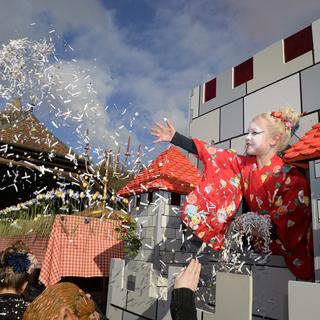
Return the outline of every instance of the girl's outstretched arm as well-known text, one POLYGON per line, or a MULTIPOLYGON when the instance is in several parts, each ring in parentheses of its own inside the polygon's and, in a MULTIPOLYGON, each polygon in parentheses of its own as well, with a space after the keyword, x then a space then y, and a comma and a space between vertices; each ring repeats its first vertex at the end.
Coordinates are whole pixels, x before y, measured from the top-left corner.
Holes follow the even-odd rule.
POLYGON ((198 155, 198 152, 193 140, 177 132, 174 127, 170 120, 166 119, 166 123, 167 125, 166 127, 156 122, 156 127, 150 129, 150 133, 154 136, 158 138, 158 139, 154 141, 154 143, 165 142, 169 142, 184 149, 189 152, 198 155))

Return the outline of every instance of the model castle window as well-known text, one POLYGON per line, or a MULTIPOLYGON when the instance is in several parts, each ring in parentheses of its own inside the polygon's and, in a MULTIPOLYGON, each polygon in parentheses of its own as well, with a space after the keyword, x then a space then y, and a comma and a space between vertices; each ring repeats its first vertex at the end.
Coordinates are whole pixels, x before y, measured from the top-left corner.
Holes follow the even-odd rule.
POLYGON ((312 50, 313 50, 313 43, 312 30, 311 26, 308 26, 308 27, 304 29, 285 39, 284 40, 284 59, 285 63, 286 63, 312 50))
POLYGON ((215 78, 211 80, 205 83, 204 103, 216 97, 216 78, 215 78))

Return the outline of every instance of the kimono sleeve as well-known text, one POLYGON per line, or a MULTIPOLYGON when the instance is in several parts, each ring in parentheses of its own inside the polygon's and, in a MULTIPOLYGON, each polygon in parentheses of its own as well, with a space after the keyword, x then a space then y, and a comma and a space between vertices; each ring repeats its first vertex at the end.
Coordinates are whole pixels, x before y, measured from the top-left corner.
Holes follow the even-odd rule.
POLYGON ((218 148, 201 140, 197 139, 193 139, 193 140, 198 152, 198 156, 203 163, 204 167, 204 175, 211 166, 216 167, 232 172, 237 175, 240 175, 241 169, 246 157, 238 155, 235 150, 231 149, 226 149, 218 148))
POLYGON ((308 182, 304 176, 295 168, 291 167, 290 171, 285 175, 282 184, 279 189, 274 200, 270 214, 273 222, 276 227, 277 235, 286 250, 293 250, 303 238, 307 232, 310 222, 311 213, 310 204, 310 195, 308 182))
POLYGON ((199 157, 203 163, 204 169, 204 176, 202 182, 196 188, 196 189, 187 196, 186 202, 182 208, 182 219, 188 227, 192 229, 196 235, 214 249, 223 249, 225 236, 228 226, 240 203, 242 196, 240 180, 241 173, 238 167, 237 161, 237 157, 234 151, 229 150, 219 149, 194 138, 194 141, 198 151, 199 157))

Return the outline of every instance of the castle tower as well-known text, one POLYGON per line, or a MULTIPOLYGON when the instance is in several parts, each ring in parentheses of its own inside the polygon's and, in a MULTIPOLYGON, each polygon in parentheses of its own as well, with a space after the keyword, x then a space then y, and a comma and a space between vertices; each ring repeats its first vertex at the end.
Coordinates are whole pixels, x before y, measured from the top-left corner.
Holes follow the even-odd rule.
MULTIPOLYGON (((151 164, 136 175, 135 179, 117 193, 121 196, 129 199, 129 214, 136 219, 139 233, 142 239, 142 247, 136 258, 123 260, 114 259, 112 267, 108 297, 109 303, 108 310, 110 319, 119 317, 122 312, 129 317, 129 313, 140 315, 148 319, 163 319, 168 310, 167 290, 169 273, 169 282, 176 267, 180 269, 187 259, 193 257, 190 247, 188 253, 181 253, 183 233, 179 211, 181 205, 185 200, 185 196, 193 190, 196 185, 200 183, 201 177, 196 168, 177 147, 172 146, 157 157, 151 164)), ((199 248, 194 247, 193 253, 199 248)))
POLYGON ((171 147, 162 153, 146 168, 139 173, 129 184, 119 191, 119 195, 129 199, 129 214, 136 218, 142 239, 142 249, 138 257, 134 260, 153 262, 156 270, 162 269, 160 261, 165 262, 173 261, 178 257, 174 252, 180 250, 182 243, 181 221, 179 213, 180 206, 184 201, 187 194, 193 190, 196 185, 200 183, 201 178, 197 170, 177 147, 171 147))

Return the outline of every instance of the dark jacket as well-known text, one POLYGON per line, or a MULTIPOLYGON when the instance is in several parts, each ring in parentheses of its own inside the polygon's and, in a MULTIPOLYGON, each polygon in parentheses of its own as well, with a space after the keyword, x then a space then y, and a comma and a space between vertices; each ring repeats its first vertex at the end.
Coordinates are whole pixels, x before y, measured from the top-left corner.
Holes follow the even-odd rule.
POLYGON ((178 289, 174 289, 172 293, 170 308, 171 315, 173 320, 197 320, 197 313, 195 303, 195 295, 194 293, 191 289, 187 288, 180 288, 178 289))
POLYGON ((29 303, 24 300, 20 295, 12 294, 0 294, 0 320, 21 320, 23 319, 23 315, 25 311, 29 304, 29 303))

